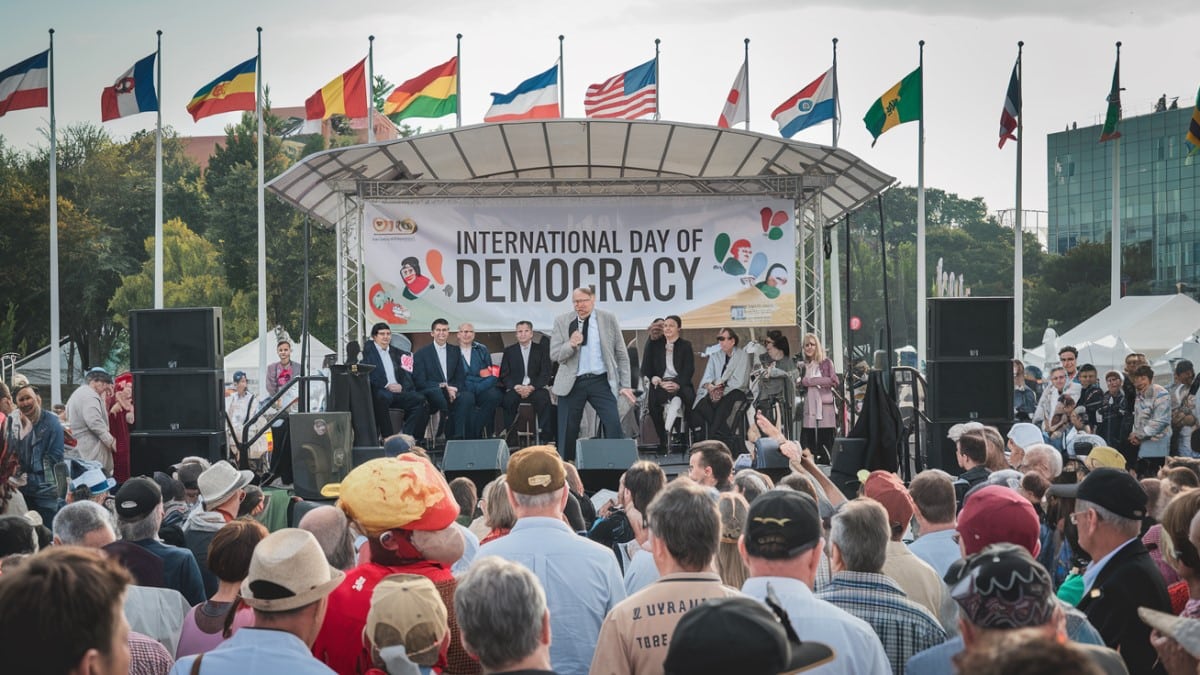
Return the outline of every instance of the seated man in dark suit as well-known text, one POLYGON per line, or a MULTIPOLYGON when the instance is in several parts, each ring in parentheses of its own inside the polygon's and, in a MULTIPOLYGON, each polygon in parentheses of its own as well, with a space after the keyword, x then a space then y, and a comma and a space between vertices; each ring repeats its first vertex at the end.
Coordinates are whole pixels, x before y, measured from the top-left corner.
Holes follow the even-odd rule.
POLYGON ((463 439, 468 415, 456 414, 460 409, 458 402, 460 395, 464 394, 466 385, 465 366, 459 346, 447 344, 449 325, 447 320, 440 318, 433 320, 430 332, 435 341, 414 353, 413 379, 418 391, 424 395, 431 411, 441 412, 441 421, 435 435, 446 433, 447 439, 463 439))
POLYGON ((459 412, 465 419, 465 439, 482 439, 484 429, 494 427, 495 410, 500 404, 503 394, 498 385, 498 378, 492 374, 492 358, 486 347, 474 340, 475 331, 471 323, 464 322, 460 325, 456 335, 465 370, 465 387, 460 392, 459 412))
POLYGON ((512 428, 521 402, 530 402, 537 417, 540 434, 533 444, 542 444, 543 438, 548 441, 556 437, 551 425, 552 410, 548 386, 550 381, 551 363, 547 346, 542 343, 533 341, 533 329, 531 321, 523 320, 516 324, 516 334, 518 342, 505 348, 500 369, 500 380, 505 388, 503 399, 505 429, 512 428))
POLYGON ((640 373, 650 381, 648 408, 658 439, 658 454, 666 454, 669 445, 668 440, 669 431, 666 427, 664 417, 665 406, 677 395, 683 404, 680 413, 684 420, 685 428, 690 428, 689 412, 695 401, 695 389, 693 384, 695 357, 690 341, 680 338, 681 318, 670 314, 663 322, 663 338, 648 341, 640 373))
POLYGON ((361 362, 375 366, 369 377, 375 408, 376 422, 383 439, 398 432, 393 427, 388 412, 390 408, 402 409, 405 414, 403 432, 417 438, 422 438, 428 418, 425 398, 417 389, 412 374, 413 358, 410 353, 390 345, 391 333, 389 325, 383 322, 373 325, 371 332, 372 342, 363 350, 361 362))

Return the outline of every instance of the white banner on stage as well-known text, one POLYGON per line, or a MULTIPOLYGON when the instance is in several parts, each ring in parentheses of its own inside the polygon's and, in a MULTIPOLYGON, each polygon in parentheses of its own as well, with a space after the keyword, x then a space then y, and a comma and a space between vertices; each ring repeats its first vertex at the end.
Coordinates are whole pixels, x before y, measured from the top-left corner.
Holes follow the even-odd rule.
POLYGON ((617 314, 624 329, 644 329, 653 318, 677 313, 686 327, 794 325, 795 321, 795 237, 792 200, 775 198, 714 196, 706 197, 447 199, 364 204, 363 212, 363 250, 369 322, 386 321, 398 332, 425 332, 436 317, 447 318, 452 328, 468 320, 479 330, 512 330, 518 320, 531 320, 537 329, 549 330, 555 316, 571 310, 571 290, 581 285, 596 288, 597 307, 617 314))

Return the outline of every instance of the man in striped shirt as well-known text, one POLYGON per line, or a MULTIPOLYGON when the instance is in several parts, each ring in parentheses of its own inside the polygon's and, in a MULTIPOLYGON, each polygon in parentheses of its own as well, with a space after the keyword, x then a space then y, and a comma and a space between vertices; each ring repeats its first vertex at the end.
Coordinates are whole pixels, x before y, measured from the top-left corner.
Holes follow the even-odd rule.
POLYGON ((833 604, 870 624, 880 639, 895 675, 905 674, 906 661, 914 654, 945 641, 947 636, 937 619, 925 608, 909 599, 896 582, 882 573, 890 532, 887 513, 879 503, 869 498, 859 498, 845 504, 832 518, 831 541, 832 545, 831 566, 834 574, 828 587, 818 593, 817 597, 833 604))

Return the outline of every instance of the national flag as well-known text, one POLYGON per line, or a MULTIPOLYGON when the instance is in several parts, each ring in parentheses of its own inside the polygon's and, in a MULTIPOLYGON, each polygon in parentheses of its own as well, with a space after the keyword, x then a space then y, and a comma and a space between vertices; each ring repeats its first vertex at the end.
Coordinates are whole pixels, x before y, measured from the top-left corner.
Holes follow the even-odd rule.
POLYGON ((1195 109, 1191 118, 1185 140, 1192 146, 1189 156, 1196 154, 1200 149, 1200 91, 1198 91, 1195 109))
POLYGON ((257 56, 234 67, 199 89, 188 104, 186 108, 196 121, 211 115, 233 111, 254 111, 256 106, 256 78, 257 56))
POLYGON ((10 111, 48 106, 49 54, 48 49, 0 72, 0 117, 10 111))
POLYGON ((558 79, 558 66, 556 63, 551 69, 525 80, 512 91, 506 94, 492 92, 493 103, 483 118, 485 122, 498 122, 525 119, 543 119, 560 117, 558 79))
POLYGON ((1121 136, 1118 128, 1121 117, 1121 111, 1119 75, 1119 53, 1114 69, 1111 89, 1107 100, 1108 104, 1105 121, 1099 141, 1103 142, 1115 139, 1121 136))
POLYGON ((349 70, 334 79, 316 92, 305 101, 305 114, 307 122, 317 122, 328 118, 335 114, 341 114, 351 118, 367 118, 367 93, 365 63, 365 58, 349 70))
POLYGON ((584 102, 585 116, 591 118, 609 118, 632 119, 657 112, 657 58, 619 74, 601 83, 591 85, 587 88, 584 102))
POLYGON ((1008 86, 1000 121, 999 140, 999 148, 1002 148, 1007 140, 1018 141, 1014 133, 1018 126, 1018 119, 1021 109, 1021 85, 1019 77, 1019 62, 1014 65, 1008 86))
POLYGON ((771 117, 778 123, 780 132, 783 137, 790 138, 803 129, 834 118, 837 111, 837 102, 834 96, 834 74, 831 68, 780 105, 773 111, 771 117))
POLYGON ((103 89, 101 100, 101 113, 102 121, 107 121, 143 112, 158 110, 158 100, 154 79, 155 53, 137 61, 137 62, 117 79, 113 85, 103 89))
POLYGON ((383 113, 396 123, 406 118, 416 117, 425 118, 436 118, 457 112, 457 96, 458 60, 457 56, 397 86, 384 102, 383 113))
POLYGON ((748 63, 744 60, 732 86, 718 121, 718 127, 728 128, 748 120, 748 63))
POLYGON ((921 119, 922 112, 923 80, 920 66, 886 92, 873 104, 864 117, 864 123, 873 137, 872 148, 880 135, 897 125, 921 119))

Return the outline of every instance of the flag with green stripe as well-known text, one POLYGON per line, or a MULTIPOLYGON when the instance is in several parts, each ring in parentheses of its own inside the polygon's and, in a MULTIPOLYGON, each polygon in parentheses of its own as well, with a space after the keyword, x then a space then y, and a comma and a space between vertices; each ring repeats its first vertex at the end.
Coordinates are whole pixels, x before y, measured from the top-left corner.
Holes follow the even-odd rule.
POLYGON ((923 108, 922 102, 923 90, 922 69, 919 67, 886 92, 872 105, 863 119, 868 130, 873 137, 872 147, 882 133, 900 124, 921 119, 923 108))

